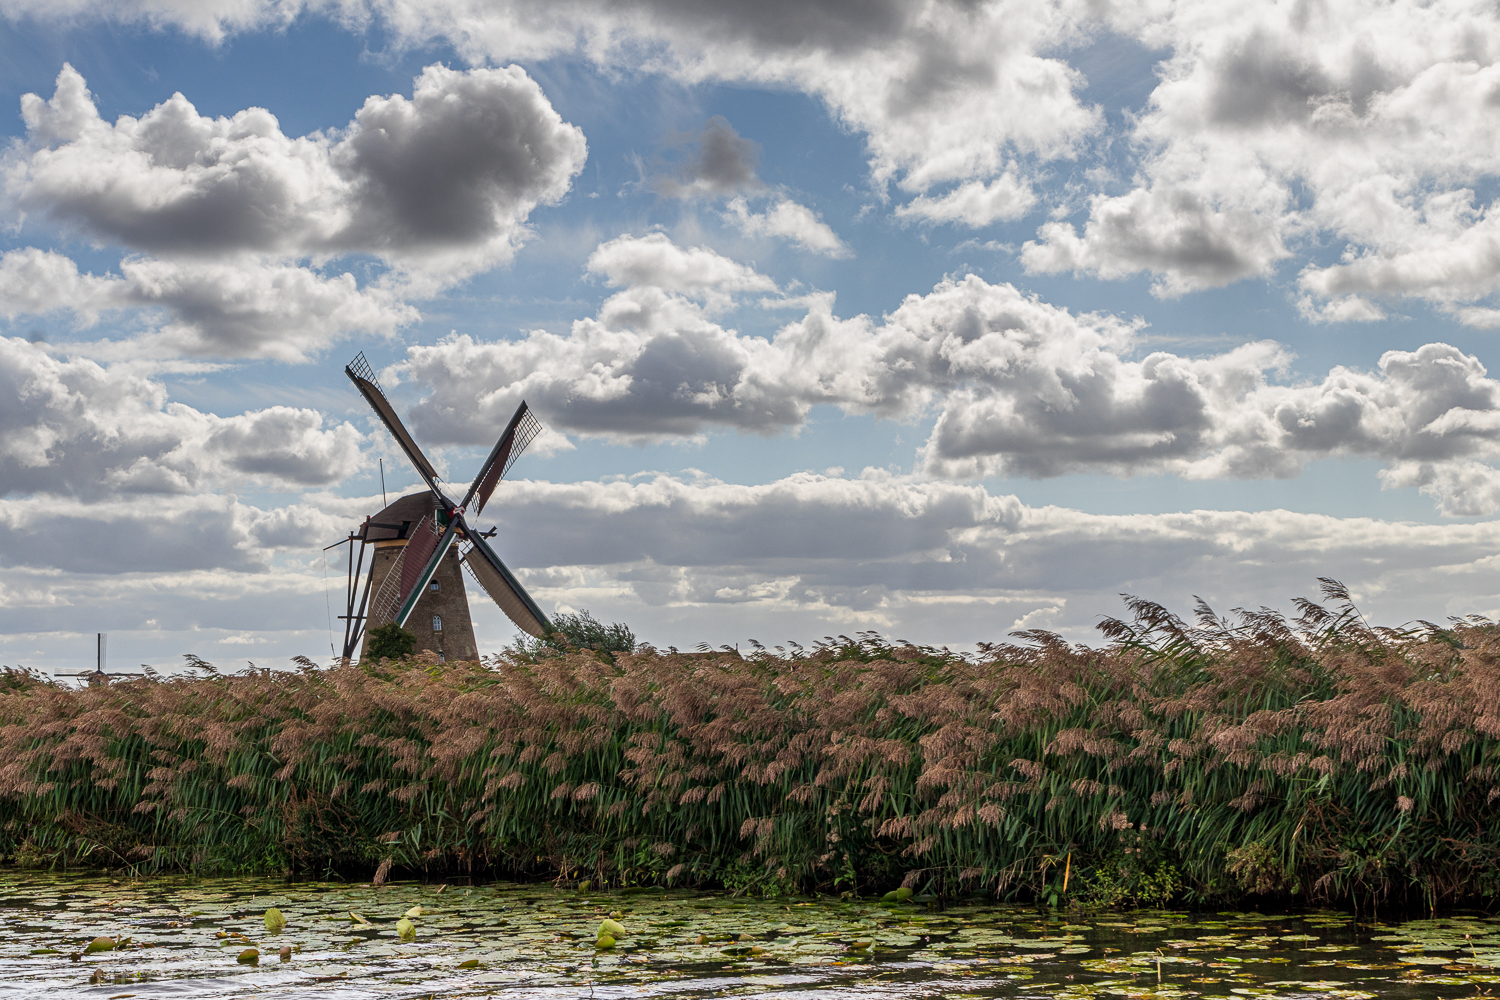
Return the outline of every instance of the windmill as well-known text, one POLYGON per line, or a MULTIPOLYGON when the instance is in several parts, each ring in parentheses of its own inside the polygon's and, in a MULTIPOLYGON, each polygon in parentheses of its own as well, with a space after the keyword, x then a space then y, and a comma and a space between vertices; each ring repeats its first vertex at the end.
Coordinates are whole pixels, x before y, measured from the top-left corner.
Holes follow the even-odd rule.
POLYGON ((97 633, 97 663, 96 670, 91 672, 86 671, 74 674, 54 674, 58 677, 74 677, 86 679, 88 685, 92 687, 109 683, 109 678, 118 677, 139 677, 145 674, 130 672, 119 672, 109 673, 105 671, 107 643, 107 633, 97 633))
POLYGON ((348 660, 373 628, 394 623, 417 633, 419 649, 431 649, 444 659, 478 659, 459 562, 466 566, 483 590, 521 630, 538 638, 550 631, 550 621, 486 541, 496 532, 479 533, 466 520, 480 514, 497 485, 542 427, 522 401, 461 501, 456 503, 441 489, 436 471, 401 422, 361 352, 344 370, 400 446, 429 490, 400 497, 332 547, 349 544, 346 626, 343 657, 348 660), (363 575, 366 550, 373 547, 368 576, 363 575))

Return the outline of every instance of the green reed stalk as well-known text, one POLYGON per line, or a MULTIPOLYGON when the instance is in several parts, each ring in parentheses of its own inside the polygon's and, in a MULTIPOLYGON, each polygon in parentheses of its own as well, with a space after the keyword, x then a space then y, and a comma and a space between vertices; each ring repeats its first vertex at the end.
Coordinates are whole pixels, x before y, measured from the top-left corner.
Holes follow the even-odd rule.
POLYGON ((717 884, 747 891, 863 891, 905 883, 923 891, 978 891, 1086 905, 1234 900, 1248 894, 1429 906, 1492 893, 1500 850, 1500 628, 1485 620, 1399 630, 1371 628, 1331 582, 1332 609, 1303 601, 1295 621, 1262 611, 1221 619, 1204 607, 1192 626, 1147 601, 1131 600, 1132 620, 1105 622, 1109 646, 1090 650, 1035 631, 1020 645, 984 645, 976 658, 886 642, 872 634, 834 639, 799 655, 634 652, 440 665, 423 656, 369 670, 350 666, 140 680, 77 691, 12 671, 0 686, 0 851, 16 863, 213 871, 370 870, 381 864, 622 884, 717 884))

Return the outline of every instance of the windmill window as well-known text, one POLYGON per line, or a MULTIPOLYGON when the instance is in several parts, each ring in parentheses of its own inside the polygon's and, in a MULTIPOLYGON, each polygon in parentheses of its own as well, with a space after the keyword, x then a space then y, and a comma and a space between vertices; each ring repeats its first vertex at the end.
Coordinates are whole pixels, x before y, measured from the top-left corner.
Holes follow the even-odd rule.
POLYGON ((432 619, 432 628, 434 632, 442 631, 442 620, 440 616, 434 615, 432 619))
POLYGON ((429 584, 429 592, 437 592, 439 589, 439 581, 433 579, 429 584))

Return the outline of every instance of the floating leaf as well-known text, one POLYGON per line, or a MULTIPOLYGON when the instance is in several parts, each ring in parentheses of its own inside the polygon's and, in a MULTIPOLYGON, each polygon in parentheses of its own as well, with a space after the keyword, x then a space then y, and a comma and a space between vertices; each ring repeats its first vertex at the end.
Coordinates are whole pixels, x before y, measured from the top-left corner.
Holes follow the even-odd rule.
POLYGON ((578 892, 588 892, 591 886, 591 880, 584 880, 579 883, 578 888, 578 892))
POLYGON ((903 886, 895 890, 895 899, 902 902, 912 899, 915 891, 908 887, 903 886))
POLYGON ((616 943, 616 939, 609 935, 601 933, 596 941, 596 948, 601 949, 609 949, 615 947, 616 943))
POLYGON ((419 904, 413 906, 405 912, 403 916, 407 918, 413 918, 422 916, 427 911, 419 904))
POLYGON ((264 923, 267 931, 271 933, 278 933, 285 929, 288 924, 287 920, 279 909, 275 907, 271 907, 266 910, 264 916, 264 923))
POLYGON ((627 936, 627 932, 624 926, 613 918, 606 918, 601 923, 599 929, 599 937, 608 936, 617 939, 627 936))
POLYGON ((84 954, 89 954, 112 951, 116 949, 117 944, 115 940, 111 938, 101 936, 94 939, 88 944, 84 950, 84 954))
POLYGON ((480 964, 477 959, 470 959, 459 963, 458 968, 463 969, 471 969, 478 968, 480 964))
POLYGON ((416 933, 416 926, 411 920, 406 917, 402 917, 396 924, 397 933, 401 940, 406 941, 414 940, 416 933))
POLYGON ((352 922, 364 926, 374 926, 364 916, 354 911, 349 911, 349 916, 352 922))
POLYGON ((255 948, 247 948, 240 952, 237 958, 237 962, 244 964, 249 964, 253 965, 258 964, 260 952, 255 948))

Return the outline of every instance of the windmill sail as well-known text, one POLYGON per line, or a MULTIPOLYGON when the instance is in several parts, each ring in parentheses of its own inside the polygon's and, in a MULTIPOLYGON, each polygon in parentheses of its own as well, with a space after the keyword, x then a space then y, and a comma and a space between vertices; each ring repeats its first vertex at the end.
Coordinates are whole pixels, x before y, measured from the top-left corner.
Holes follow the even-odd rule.
MULTIPOLYGON (((369 629, 380 627, 392 622, 408 594, 402 590, 402 580, 405 574, 404 569, 409 550, 409 545, 401 548, 392 564, 387 571, 380 589, 369 602, 369 609, 366 624, 369 629)), ((412 535, 432 534, 428 516, 421 519, 412 535)))
POLYGON ((477 498, 477 503, 471 512, 476 516, 482 511, 499 481, 510 469, 525 449, 541 431, 541 425, 531 413, 526 403, 522 400, 507 427, 483 465, 461 506, 467 510, 471 500, 477 498))
POLYGON ((484 590, 515 625, 534 637, 543 638, 551 629, 550 622, 504 564, 477 534, 471 534, 472 545, 463 557, 463 561, 484 590))
POLYGON ((462 559, 488 595, 520 629, 540 639, 552 629, 545 614, 480 535, 467 524, 463 513, 477 496, 474 514, 481 512, 500 480, 542 428, 523 400, 460 505, 455 505, 438 486, 436 472, 405 428, 381 390, 368 363, 361 352, 344 371, 374 409, 426 483, 438 508, 421 519, 392 563, 378 592, 371 598, 365 624, 372 629, 391 622, 404 626, 451 546, 461 539, 470 544, 462 559), (439 538, 434 516, 439 518, 448 526, 439 538))
POLYGON ((439 539, 432 532, 418 533, 405 548, 404 552, 407 556, 402 572, 403 600, 394 620, 399 625, 405 624, 448 550, 455 541, 458 523, 454 520, 439 539), (421 548, 415 548, 419 540, 423 543, 421 548))
POLYGON ((435 470, 404 426, 376 381, 373 371, 361 352, 345 370, 347 375, 370 404, 430 488, 437 492, 437 475, 435 470))

